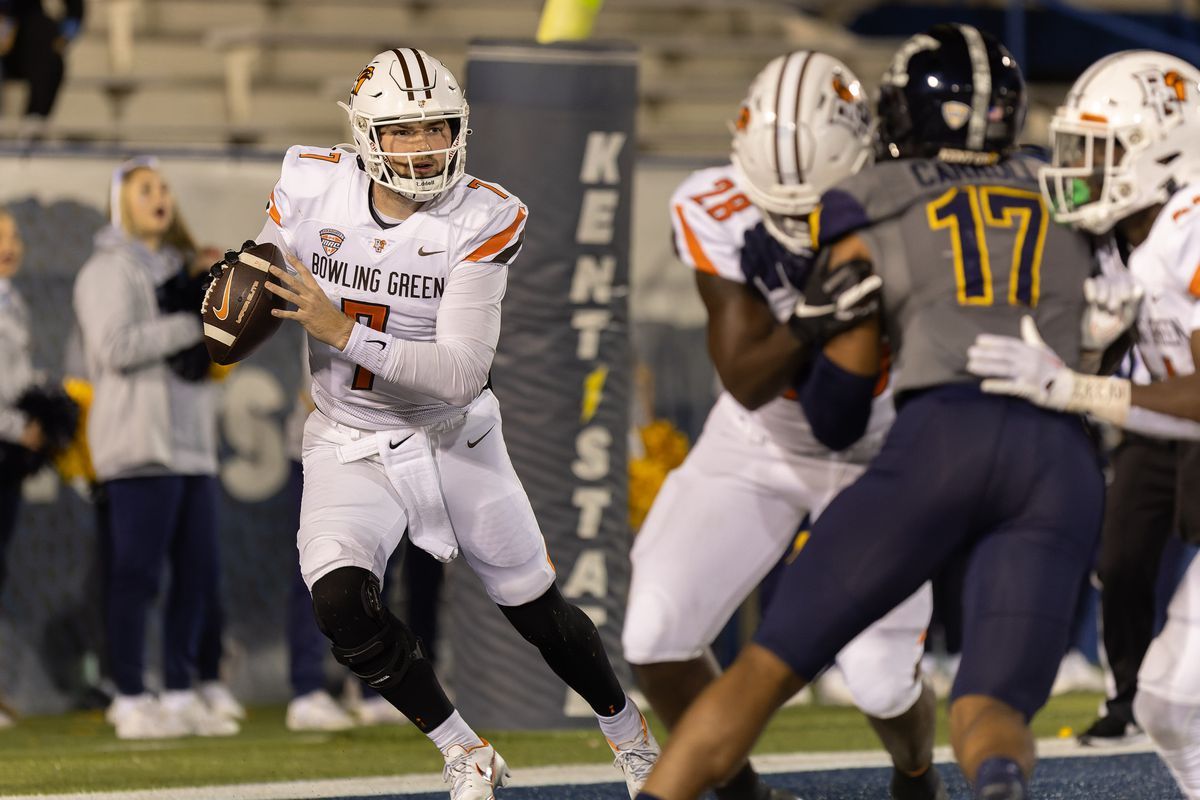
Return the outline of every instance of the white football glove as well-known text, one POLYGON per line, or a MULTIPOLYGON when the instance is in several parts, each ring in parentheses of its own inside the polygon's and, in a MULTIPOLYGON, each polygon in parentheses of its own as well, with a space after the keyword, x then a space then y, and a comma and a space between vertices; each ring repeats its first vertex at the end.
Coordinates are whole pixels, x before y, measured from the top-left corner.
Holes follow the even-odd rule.
POLYGON ((1026 314, 1021 321, 1021 338, 988 334, 980 334, 968 351, 968 371, 985 379, 981 385, 983 392, 1021 397, 1039 406, 1064 411, 1072 394, 1075 373, 1065 366, 1064 362, 1042 339, 1032 318, 1026 314))
POLYGON ((1127 417, 1130 405, 1130 383, 1124 380, 1083 375, 1065 366, 1064 362, 1043 340, 1032 317, 1025 315, 1020 322, 1021 338, 980 334, 968 351, 968 372, 984 378, 980 386, 984 392, 1019 397, 1041 407, 1057 411, 1087 413, 1121 426, 1127 417))
POLYGON ((781 261, 775 261, 774 266, 779 278, 780 285, 774 289, 769 288, 761 276, 755 276, 753 280, 754 284, 766 301, 777 321, 783 323, 787 321, 791 315, 800 293, 799 289, 792 285, 781 261))
POLYGON ((1128 271, 1114 274, 1088 278, 1084 283, 1084 295, 1088 304, 1082 320, 1082 346, 1084 350, 1102 352, 1121 336, 1136 320, 1144 293, 1143 289, 1128 271))

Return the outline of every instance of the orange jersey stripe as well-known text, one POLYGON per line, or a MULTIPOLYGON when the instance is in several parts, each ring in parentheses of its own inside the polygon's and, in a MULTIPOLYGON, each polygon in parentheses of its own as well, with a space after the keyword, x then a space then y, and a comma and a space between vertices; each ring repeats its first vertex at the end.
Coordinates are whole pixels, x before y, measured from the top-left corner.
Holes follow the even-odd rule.
POLYGON ((274 193, 272 190, 268 206, 268 212, 270 217, 278 227, 282 227, 281 217, 274 197, 274 193))
POLYGON ((1189 292, 1196 297, 1200 297, 1200 267, 1198 267, 1193 276, 1189 285, 1189 292))
POLYGON ((696 266, 701 271, 709 274, 718 275, 717 270, 703 250, 696 236, 687 223, 683 207, 677 204, 675 208, 676 215, 683 233, 688 250, 696 266))
POLYGON ((519 228, 526 215, 525 209, 521 206, 513 223, 503 231, 493 236, 477 249, 467 256, 466 261, 479 261, 500 252, 510 241, 519 228))

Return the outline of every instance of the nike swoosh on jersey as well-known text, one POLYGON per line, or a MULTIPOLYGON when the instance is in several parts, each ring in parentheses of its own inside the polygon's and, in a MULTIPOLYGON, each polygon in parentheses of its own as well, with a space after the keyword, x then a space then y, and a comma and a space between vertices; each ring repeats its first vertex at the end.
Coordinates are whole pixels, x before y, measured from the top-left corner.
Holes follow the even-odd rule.
POLYGON ((389 448, 394 450, 401 446, 405 442, 409 440, 415 434, 411 434, 398 442, 389 441, 389 448))
POLYGON ((482 435, 473 441, 468 440, 467 444, 468 448, 473 448, 477 445, 493 430, 495 426, 493 425, 482 435))
POLYGON ((420 246, 418 250, 418 256, 428 256, 436 254, 445 253, 445 250, 436 250, 426 251, 423 246, 420 246))
POLYGON ((386 346, 385 342, 380 340, 376 340, 368 339, 367 342, 368 343, 379 345, 382 351, 386 346))
POLYGON ((229 300, 231 291, 233 267, 231 267, 229 273, 226 277, 226 283, 220 306, 213 309, 214 316, 221 321, 226 320, 230 312, 229 300))

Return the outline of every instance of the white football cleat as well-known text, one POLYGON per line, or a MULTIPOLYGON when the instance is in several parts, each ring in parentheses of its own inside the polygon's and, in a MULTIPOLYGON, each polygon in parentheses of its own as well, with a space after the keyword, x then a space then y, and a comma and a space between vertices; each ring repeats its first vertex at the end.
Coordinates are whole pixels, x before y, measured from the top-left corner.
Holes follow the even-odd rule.
POLYGON ((366 726, 389 725, 406 725, 410 723, 407 717, 383 697, 378 695, 367 697, 361 700, 354 710, 360 724, 366 726))
POLYGON ((511 774, 504 760, 485 739, 481 744, 471 748, 465 748, 460 745, 453 745, 445 753, 446 765, 443 772, 443 780, 450 785, 450 800, 494 800, 494 789, 507 785, 511 778, 511 774))
POLYGON ((202 700, 197 692, 192 690, 165 691, 159 701, 165 716, 175 720, 184 727, 188 734, 206 737, 218 737, 236 735, 240 730, 239 724, 234 720, 216 713, 202 700))
POLYGON ((357 724, 354 718, 344 709, 324 690, 317 690, 292 699, 288 704, 285 721, 286 727, 292 731, 338 731, 353 728, 357 724))
POLYGON ((642 715, 641 720, 641 734, 633 740, 618 744, 608 739, 608 743, 614 754, 614 765, 623 773, 630 798, 634 798, 642 789, 659 757, 661 750, 642 715))
POLYGON ((201 699, 214 713, 227 718, 237 720, 244 720, 246 716, 246 711, 244 707, 234 696, 228 687, 219 681, 208 681, 200 684, 197 690, 201 699))
POLYGON ((157 699, 150 692, 137 695, 118 695, 106 711, 105 718, 115 727, 117 738, 125 740, 137 740, 179 738, 189 735, 188 727, 179 719, 166 713, 157 699))
POLYGON ((1094 665, 1077 649, 1071 649, 1062 660, 1051 690, 1051 696, 1059 696, 1066 693, 1079 691, 1092 692, 1105 692, 1105 675, 1102 669, 1094 665))

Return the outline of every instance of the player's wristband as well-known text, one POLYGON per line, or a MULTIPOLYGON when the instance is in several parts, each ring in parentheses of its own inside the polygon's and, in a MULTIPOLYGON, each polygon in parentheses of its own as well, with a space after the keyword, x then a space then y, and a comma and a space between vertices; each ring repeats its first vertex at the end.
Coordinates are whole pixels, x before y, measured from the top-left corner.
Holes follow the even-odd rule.
POLYGON ((350 360, 377 375, 386 374, 386 366, 390 349, 396 340, 391 336, 372 329, 360 323, 356 322, 352 329, 346 346, 342 352, 350 360))
POLYGON ((1132 384, 1126 379, 1085 375, 1074 373, 1069 397, 1066 402, 1065 410, 1080 413, 1086 413, 1101 420, 1123 428, 1130 413, 1132 384))

